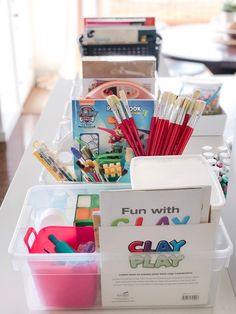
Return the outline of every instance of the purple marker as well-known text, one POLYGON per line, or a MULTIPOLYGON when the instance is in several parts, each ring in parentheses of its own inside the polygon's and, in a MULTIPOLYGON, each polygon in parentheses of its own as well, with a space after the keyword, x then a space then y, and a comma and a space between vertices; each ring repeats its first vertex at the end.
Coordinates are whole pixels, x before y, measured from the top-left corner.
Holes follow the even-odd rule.
POLYGON ((74 156, 76 159, 77 160, 79 160, 83 162, 85 161, 80 151, 74 147, 71 147, 71 151, 74 156))

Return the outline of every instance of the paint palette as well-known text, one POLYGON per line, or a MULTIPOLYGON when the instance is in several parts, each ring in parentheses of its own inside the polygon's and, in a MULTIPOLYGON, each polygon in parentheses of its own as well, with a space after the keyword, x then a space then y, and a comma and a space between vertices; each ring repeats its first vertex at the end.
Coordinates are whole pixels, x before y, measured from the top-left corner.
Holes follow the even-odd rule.
POLYGON ((74 226, 92 226, 93 224, 92 217, 92 213, 95 211, 99 211, 99 195, 95 194, 86 194, 88 195, 82 194, 84 195, 78 195, 77 200, 75 213, 74 222, 74 226))

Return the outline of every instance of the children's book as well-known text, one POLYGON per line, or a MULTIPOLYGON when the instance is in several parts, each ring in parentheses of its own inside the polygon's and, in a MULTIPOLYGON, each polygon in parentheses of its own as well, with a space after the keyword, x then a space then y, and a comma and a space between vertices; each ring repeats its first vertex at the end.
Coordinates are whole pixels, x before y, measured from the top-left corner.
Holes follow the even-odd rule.
POLYGON ((158 190, 138 190, 102 191, 100 197, 101 225, 99 230, 100 240, 100 248, 102 255, 101 282, 102 290, 102 300, 103 306, 115 307, 128 306, 163 306, 194 305, 207 304, 210 290, 210 285, 212 261, 210 252, 213 252, 216 226, 208 222, 211 190, 211 186, 198 186, 185 188, 158 190))
POLYGON ((216 226, 211 223, 202 223, 198 224, 159 226, 142 226, 144 227, 131 226, 123 228, 115 227, 100 227, 99 235, 100 237, 100 249, 102 253, 101 281, 102 293, 102 302, 103 306, 114 307, 131 307, 176 306, 203 305, 208 303, 210 291, 210 283, 212 272, 212 254, 214 247, 215 230, 216 226))
MULTIPOLYGON (((114 164, 120 163, 123 168, 125 164, 125 156, 127 144, 125 137, 122 133, 110 107, 105 99, 96 100, 94 99, 87 99, 85 100, 72 100, 72 112, 73 138, 77 144, 80 151, 85 146, 89 147, 96 159, 100 158, 98 161, 101 165, 113 163, 114 164)), ((154 100, 146 100, 134 99, 129 101, 129 105, 142 143, 145 145, 147 141, 149 128, 154 106, 154 100)), ((78 180, 81 180, 81 172, 79 167, 75 161, 74 165, 75 173, 78 180)), ((107 96, 114 93, 116 91, 110 90, 106 90, 107 96)))
POLYGON ((177 189, 154 190, 138 191, 132 190, 102 191, 100 196, 101 212, 101 226, 142 226, 165 225, 198 224, 201 222, 208 222, 209 218, 211 186, 200 186, 198 187, 193 187, 177 189))

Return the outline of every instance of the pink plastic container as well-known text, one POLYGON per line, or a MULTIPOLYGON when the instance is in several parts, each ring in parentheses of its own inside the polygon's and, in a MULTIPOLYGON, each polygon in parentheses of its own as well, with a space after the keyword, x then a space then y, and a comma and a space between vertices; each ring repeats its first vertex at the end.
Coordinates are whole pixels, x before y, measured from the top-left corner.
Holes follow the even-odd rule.
MULTIPOLYGON (((41 253, 52 256, 58 256, 57 260, 47 261, 49 260, 33 261, 29 262, 32 275, 42 303, 46 306, 56 308, 89 308, 95 305, 97 294, 99 277, 97 264, 95 260, 86 258, 83 259, 81 253, 69 254, 62 254, 58 253, 54 254, 54 245, 48 239, 49 234, 54 234, 58 239, 66 242, 76 250, 79 244, 85 242, 94 241, 94 236, 93 227, 65 227, 53 226, 44 228, 37 234, 34 228, 29 228, 24 238, 24 241, 28 248, 29 252, 34 254, 41 253), (33 243, 30 247, 29 240, 33 234, 35 238, 33 243), (44 248, 51 253, 51 254, 45 253, 44 248)), ((91 257, 94 253, 90 253, 91 257)))
POLYGON ((128 98, 131 99, 154 99, 155 97, 153 94, 146 89, 140 85, 134 82, 123 80, 118 80, 116 81, 110 81, 103 83, 94 89, 86 95, 86 98, 91 99, 102 99, 112 94, 114 94, 114 91, 118 92, 120 90, 125 90, 128 98))

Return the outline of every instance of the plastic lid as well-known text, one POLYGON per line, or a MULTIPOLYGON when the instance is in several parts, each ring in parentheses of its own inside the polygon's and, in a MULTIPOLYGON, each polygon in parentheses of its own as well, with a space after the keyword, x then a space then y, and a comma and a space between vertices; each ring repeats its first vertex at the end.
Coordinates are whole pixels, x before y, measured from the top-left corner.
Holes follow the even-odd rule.
POLYGON ((66 225, 66 222, 63 214, 60 210, 53 208, 49 208, 42 213, 38 221, 38 228, 41 229, 48 226, 62 226, 66 225))
POLYGON ((221 82, 214 78, 197 78, 183 77, 182 79, 182 83, 187 84, 194 85, 194 87, 201 86, 207 86, 211 87, 214 86, 219 87, 217 86, 222 86, 222 82, 221 82))
POLYGON ((215 166, 213 167, 212 168, 215 173, 216 173, 217 177, 219 176, 220 172, 220 168, 216 166, 215 166))
POLYGON ((228 158, 224 159, 222 161, 225 167, 226 166, 230 166, 230 159, 228 158))
POLYGON ((207 145, 202 147, 201 148, 203 152, 208 152, 212 150, 214 148, 211 146, 207 145))
POLYGON ((214 153, 210 152, 204 152, 202 155, 207 159, 213 159, 214 155, 214 153))
POLYGON ((192 186, 209 185, 212 187, 211 202, 212 209, 221 209, 225 203, 225 198, 219 182, 214 173, 211 166, 208 163, 201 155, 185 155, 181 156, 154 156, 136 157, 132 159, 130 171, 132 188, 136 190, 153 189, 182 188, 192 186))
POLYGON ((61 164, 66 165, 72 165, 73 163, 73 157, 71 153, 69 152, 60 152, 58 155, 58 160, 59 160, 61 164))
POLYGON ((217 149, 219 152, 227 152, 228 150, 227 146, 218 146, 217 149))
POLYGON ((213 166, 217 163, 217 160, 212 158, 211 158, 207 160, 210 165, 213 166))
POLYGON ((223 159, 229 159, 230 155, 229 153, 223 152, 219 154, 220 159, 223 161, 223 159))

